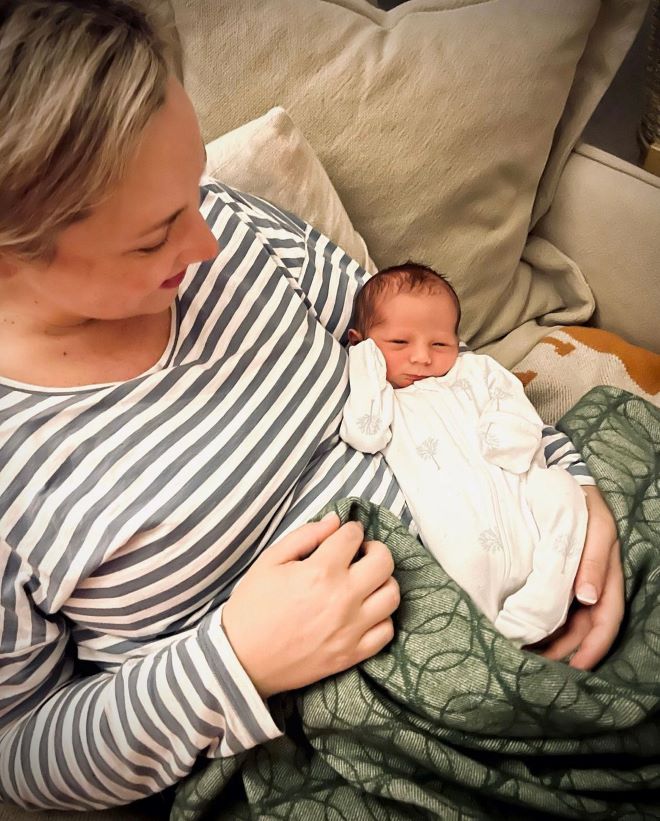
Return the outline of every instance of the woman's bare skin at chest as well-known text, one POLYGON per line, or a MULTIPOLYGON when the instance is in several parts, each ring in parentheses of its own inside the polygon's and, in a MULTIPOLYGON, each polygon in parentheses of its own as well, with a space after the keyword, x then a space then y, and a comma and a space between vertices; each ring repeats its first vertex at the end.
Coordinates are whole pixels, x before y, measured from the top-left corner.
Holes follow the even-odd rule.
POLYGON ((61 388, 125 381, 144 373, 156 364, 165 350, 169 339, 171 324, 171 313, 169 309, 156 314, 119 320, 91 321, 69 328, 49 330, 25 329, 18 318, 0 313, 0 377, 37 386, 61 388))

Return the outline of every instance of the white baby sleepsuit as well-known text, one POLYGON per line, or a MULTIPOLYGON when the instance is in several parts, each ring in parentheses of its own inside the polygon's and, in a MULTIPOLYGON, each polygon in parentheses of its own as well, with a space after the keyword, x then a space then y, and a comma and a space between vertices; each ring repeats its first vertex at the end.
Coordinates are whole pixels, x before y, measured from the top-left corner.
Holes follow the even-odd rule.
POLYGON ((586 532, 587 512, 583 491, 573 477, 560 467, 547 467, 541 443, 543 423, 526 397, 520 381, 489 356, 463 352, 446 376, 426 378, 400 390, 387 383, 384 356, 370 338, 349 350, 350 396, 344 408, 341 437, 354 448, 371 454, 382 450, 400 484, 425 546, 503 634, 518 645, 534 643, 552 633, 566 618, 586 532))

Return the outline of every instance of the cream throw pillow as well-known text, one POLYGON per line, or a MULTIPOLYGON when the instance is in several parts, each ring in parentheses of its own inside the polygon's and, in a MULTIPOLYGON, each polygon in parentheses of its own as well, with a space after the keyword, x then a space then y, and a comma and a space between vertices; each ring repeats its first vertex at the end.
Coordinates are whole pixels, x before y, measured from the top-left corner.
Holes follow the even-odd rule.
POLYGON ((205 140, 210 140, 278 105, 284 106, 318 155, 351 219, 380 267, 410 258, 430 264, 451 276, 463 303, 462 336, 477 348, 530 321, 571 323, 586 320, 594 303, 577 267, 559 270, 551 253, 547 271, 538 247, 521 263, 532 219, 549 206, 562 164, 632 40, 646 4, 640 0, 411 0, 386 13, 363 0, 171 0, 183 48, 185 84, 200 116, 205 140))
POLYGON ((305 138, 282 107, 275 107, 261 117, 218 138, 207 145, 207 174, 241 191, 264 198, 310 223, 369 271, 375 270, 362 237, 355 231, 339 197, 321 163, 305 138))

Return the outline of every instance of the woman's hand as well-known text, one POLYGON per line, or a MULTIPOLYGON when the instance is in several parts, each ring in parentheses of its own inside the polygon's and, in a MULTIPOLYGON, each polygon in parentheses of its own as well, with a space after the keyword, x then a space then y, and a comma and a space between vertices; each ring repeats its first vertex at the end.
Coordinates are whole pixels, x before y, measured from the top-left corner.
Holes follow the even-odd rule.
POLYGON ((340 527, 339 517, 333 514, 318 522, 304 525, 264 552, 248 570, 224 607, 222 616, 223 628, 239 660, 262 697, 303 686, 345 669, 375 654, 393 638, 392 614, 400 602, 399 586, 392 576, 394 565, 389 549, 379 541, 363 542, 364 532, 360 523, 350 522, 340 527), (361 546, 364 554, 353 561, 361 546))
POLYGON ((542 655, 557 660, 570 657, 570 666, 585 670, 593 668, 606 654, 616 638, 624 613, 624 593, 622 563, 615 521, 603 497, 595 486, 585 486, 584 490, 588 509, 588 523, 584 549, 574 585, 577 600, 583 605, 571 611, 565 625, 554 635, 550 644, 544 647, 542 655))

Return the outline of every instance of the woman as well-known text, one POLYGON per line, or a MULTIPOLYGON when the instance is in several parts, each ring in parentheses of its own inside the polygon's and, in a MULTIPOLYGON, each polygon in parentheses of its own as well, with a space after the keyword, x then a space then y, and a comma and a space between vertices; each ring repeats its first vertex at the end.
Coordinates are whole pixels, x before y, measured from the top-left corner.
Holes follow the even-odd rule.
MULTIPOLYGON (((388 549, 375 541, 362 545, 362 529, 331 516, 315 524, 302 524, 332 498, 361 494, 410 520, 401 495, 381 458, 360 455, 339 443, 337 435, 346 389, 345 353, 340 343, 362 270, 304 223, 262 202, 209 183, 199 188, 205 155, 191 103, 168 69, 166 46, 146 16, 126 0, 17 0, 0 11, 0 156, 0 459, 0 561, 2 566, 0 795, 28 807, 104 808, 157 792, 188 774, 197 756, 227 756, 279 735, 265 702, 268 695, 319 680, 376 653, 390 640, 399 594, 388 549)), ((621 568, 613 520, 595 487, 587 487, 591 523, 577 582, 578 597, 587 602, 545 654, 587 669, 604 656, 615 637, 622 614, 621 568)), ((578 475, 584 468, 554 436, 555 450, 578 475)))

